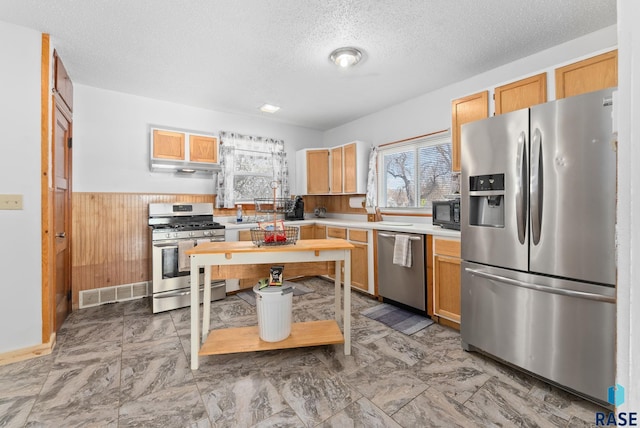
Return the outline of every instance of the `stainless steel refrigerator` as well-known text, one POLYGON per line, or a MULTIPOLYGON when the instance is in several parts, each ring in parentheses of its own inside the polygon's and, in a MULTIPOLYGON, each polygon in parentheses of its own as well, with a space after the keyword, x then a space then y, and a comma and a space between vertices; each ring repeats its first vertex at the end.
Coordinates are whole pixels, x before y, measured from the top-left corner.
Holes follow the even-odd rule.
POLYGON ((461 228, 462 257, 461 288, 461 332, 463 347, 468 350, 479 350, 572 391, 606 405, 608 388, 615 383, 615 247, 616 155, 612 124, 612 88, 559 100, 464 125, 462 129, 461 228))

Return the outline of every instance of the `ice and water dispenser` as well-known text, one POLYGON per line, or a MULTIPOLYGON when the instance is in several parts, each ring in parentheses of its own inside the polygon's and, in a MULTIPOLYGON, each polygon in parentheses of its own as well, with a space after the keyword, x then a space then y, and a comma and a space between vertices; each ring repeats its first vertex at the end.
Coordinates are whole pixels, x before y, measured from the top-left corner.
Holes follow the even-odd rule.
POLYGON ((488 175, 469 176, 469 225, 501 228, 504 227, 504 198, 505 194, 504 187, 505 174, 492 174, 488 175))

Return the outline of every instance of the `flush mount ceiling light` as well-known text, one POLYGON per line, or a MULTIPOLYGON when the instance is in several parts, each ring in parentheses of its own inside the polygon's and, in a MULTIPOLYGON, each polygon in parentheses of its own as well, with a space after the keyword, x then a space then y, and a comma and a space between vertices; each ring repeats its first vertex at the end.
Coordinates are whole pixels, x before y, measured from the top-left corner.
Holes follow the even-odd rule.
POLYGON ((267 113, 273 113, 277 112, 280 108, 280 107, 273 105, 269 104, 265 104, 260 107, 260 109, 261 111, 267 113))
POLYGON ((340 67, 345 68, 351 67, 358 63, 361 59, 362 55, 361 51, 353 47, 344 47, 334 50, 330 55, 330 60, 340 67))

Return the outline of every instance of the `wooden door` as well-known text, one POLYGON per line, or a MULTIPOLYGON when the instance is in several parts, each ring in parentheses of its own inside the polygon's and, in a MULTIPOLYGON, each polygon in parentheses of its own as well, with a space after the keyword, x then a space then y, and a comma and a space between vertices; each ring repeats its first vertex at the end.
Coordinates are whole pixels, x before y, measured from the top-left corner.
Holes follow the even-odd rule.
POLYGON ((343 151, 342 147, 338 147, 331 149, 330 156, 331 162, 331 184, 330 189, 331 193, 342 193, 343 189, 343 151))
POLYGON ((307 171, 307 194, 329 194, 329 149, 316 149, 306 151, 307 171))
POLYGON ((494 96, 495 100, 495 114, 497 115, 506 113, 533 106, 547 101, 547 94, 546 73, 542 73, 537 75, 501 86, 495 88, 494 96))
POLYGON ((488 117, 488 91, 484 91, 479 93, 471 95, 452 101, 452 171, 460 171, 461 167, 460 159, 461 141, 460 131, 463 124, 488 117))
POLYGON ((357 156, 356 143, 350 143, 352 144, 345 145, 343 151, 344 176, 343 181, 343 189, 344 193, 356 193, 357 181, 357 156))
POLYGON ((55 261, 53 269, 55 305, 54 330, 58 331, 71 310, 71 222, 71 140, 72 130, 71 115, 64 105, 55 97, 54 105, 53 152, 52 156, 53 176, 53 214, 54 236, 54 257, 55 261))
POLYGON ((556 99, 559 99, 617 86, 618 82, 617 54, 616 50, 599 55, 559 68, 555 70, 556 99))

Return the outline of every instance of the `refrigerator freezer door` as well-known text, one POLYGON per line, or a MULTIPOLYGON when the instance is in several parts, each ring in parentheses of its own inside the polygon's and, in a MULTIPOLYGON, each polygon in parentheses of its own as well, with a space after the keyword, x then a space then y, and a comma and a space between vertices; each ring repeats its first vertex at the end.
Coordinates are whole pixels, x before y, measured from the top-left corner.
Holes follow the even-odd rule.
POLYGON ((461 136, 462 151, 461 156, 462 171, 461 188, 461 213, 462 259, 519 270, 528 271, 528 168, 527 164, 528 152, 529 110, 526 109, 463 125, 461 136), (470 187, 470 177, 494 175, 504 174, 504 190, 492 191, 473 191, 470 187), (490 220, 486 213, 480 210, 489 211, 504 210, 503 225, 490 220))
POLYGON ((614 288, 545 277, 463 262, 462 267, 461 311, 461 335, 464 347, 478 349, 562 386, 606 404, 607 398, 607 389, 615 383, 615 319, 616 309, 614 288))
POLYGON ((538 273, 610 285, 615 284, 615 241, 616 177, 616 154, 612 139, 611 102, 612 90, 608 89, 531 107, 531 180, 530 184, 531 228, 530 271, 538 273))

